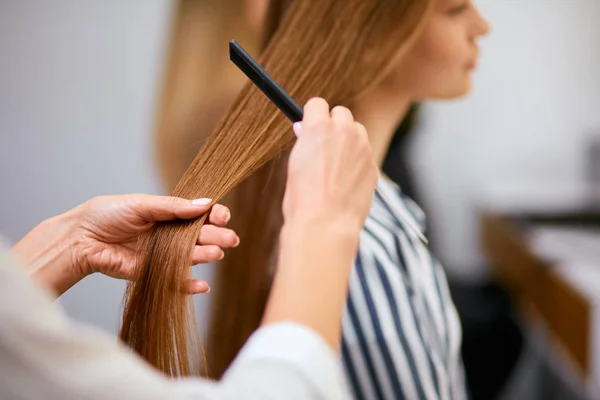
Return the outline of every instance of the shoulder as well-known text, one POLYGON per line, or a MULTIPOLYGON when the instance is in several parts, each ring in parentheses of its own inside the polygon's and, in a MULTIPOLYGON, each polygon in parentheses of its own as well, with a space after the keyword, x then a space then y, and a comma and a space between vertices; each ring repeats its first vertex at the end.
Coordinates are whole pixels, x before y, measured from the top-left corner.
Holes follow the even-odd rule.
POLYGON ((383 234, 382 228, 388 233, 392 233, 397 235, 403 233, 412 238, 416 238, 426 243, 425 232, 425 225, 426 223, 425 214, 418 204, 409 197, 403 193, 400 187, 388 178, 382 176, 378 182, 374 196, 371 210, 366 222, 364 231, 368 231, 375 226, 377 231, 383 234))
POLYGON ((426 216, 423 210, 412 198, 405 194, 399 186, 389 178, 383 175, 378 181, 377 188, 378 192, 384 193, 388 196, 387 201, 391 202, 395 200, 408 211, 416 223, 424 229, 426 222, 426 216))

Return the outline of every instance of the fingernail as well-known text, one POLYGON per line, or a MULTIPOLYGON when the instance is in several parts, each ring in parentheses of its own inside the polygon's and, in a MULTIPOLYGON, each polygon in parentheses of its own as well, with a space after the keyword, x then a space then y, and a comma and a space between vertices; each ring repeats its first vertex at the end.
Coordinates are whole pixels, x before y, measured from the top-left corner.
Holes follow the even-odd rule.
POLYGON ((236 248, 237 247, 239 246, 240 242, 240 238, 238 237, 236 237, 236 239, 232 247, 236 248))
POLYGON ((206 292, 210 291, 210 286, 209 286, 203 282, 197 282, 196 285, 196 290, 200 292, 203 292, 205 287, 207 288, 206 292))
POLYGON ((225 224, 226 224, 230 221, 231 217, 231 215, 230 211, 227 211, 227 213, 225 219, 225 224))
POLYGON ((223 259, 225 255, 224 252, 221 252, 221 254, 218 260, 222 260, 223 259))
POLYGON ((209 205, 212 201, 212 199, 208 198, 199 198, 201 199, 196 199, 192 200, 192 204, 195 205, 204 206, 209 205))
POLYGON ((293 125, 293 130, 296 136, 299 136, 301 132, 301 123, 299 122, 295 122, 293 125))

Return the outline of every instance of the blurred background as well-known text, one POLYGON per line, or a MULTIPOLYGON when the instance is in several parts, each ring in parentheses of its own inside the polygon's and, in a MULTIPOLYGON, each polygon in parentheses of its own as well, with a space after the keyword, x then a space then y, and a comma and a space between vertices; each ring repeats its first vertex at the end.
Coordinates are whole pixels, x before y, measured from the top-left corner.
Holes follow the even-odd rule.
MULTIPOLYGON (((446 268, 464 328, 463 354, 474 399, 600 399, 600 124, 600 1, 591 0, 475 0, 492 27, 492 34, 481 41, 482 55, 475 77, 473 94, 461 101, 420 104, 410 121, 400 129, 384 167, 427 211, 432 246, 446 268)), ((211 20, 194 5, 207 1, 143 0, 0 0, 0 190, 0 230, 14 242, 43 219, 64 211, 96 195, 133 192, 168 193, 168 177, 155 163, 156 128, 164 122, 169 90, 212 91, 213 87, 195 82, 169 85, 169 65, 180 63, 206 69, 207 57, 226 57, 226 47, 216 51, 201 40, 219 29, 218 20, 211 20), (174 43, 179 43, 187 36, 187 49, 196 49, 195 58, 178 61, 174 43)), ((58 300, 70 315, 114 334, 118 331, 124 282, 92 275, 58 300)), ((197 299, 200 318, 206 316, 210 294, 197 299)), ((265 1, 256 1, 255 13, 243 16, 260 19, 265 1)), ((200 266, 195 273, 210 280, 211 266, 200 266)), ((181 77, 196 71, 182 69, 181 77)))

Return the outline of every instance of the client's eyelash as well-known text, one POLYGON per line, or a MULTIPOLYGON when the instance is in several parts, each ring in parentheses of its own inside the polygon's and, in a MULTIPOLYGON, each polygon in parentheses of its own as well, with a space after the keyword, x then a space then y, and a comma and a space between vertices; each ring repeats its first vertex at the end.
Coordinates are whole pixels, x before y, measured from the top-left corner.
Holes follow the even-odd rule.
POLYGON ((453 15, 457 15, 460 14, 465 11, 468 7, 468 2, 465 2, 465 3, 459 6, 452 8, 449 12, 449 14, 453 15))

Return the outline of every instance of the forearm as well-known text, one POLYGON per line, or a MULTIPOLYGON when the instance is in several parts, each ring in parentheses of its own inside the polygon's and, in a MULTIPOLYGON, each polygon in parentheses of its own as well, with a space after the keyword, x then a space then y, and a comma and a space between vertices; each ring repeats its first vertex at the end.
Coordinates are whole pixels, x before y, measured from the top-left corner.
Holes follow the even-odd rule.
POLYGON ((0 253, 0 366, 0 398, 39 399, 77 399, 154 400, 231 399, 341 400, 349 398, 344 385, 344 376, 337 356, 313 330, 290 323, 274 324, 259 330, 252 335, 221 381, 217 382, 198 379, 170 380, 134 355, 121 343, 116 343, 111 335, 80 324, 72 324, 47 296, 32 285, 10 254, 0 253))
POLYGON ((348 279, 358 246, 358 232, 344 225, 324 224, 309 226, 302 224, 284 225, 281 235, 279 260, 274 282, 264 318, 263 324, 282 321, 290 321, 302 324, 320 333, 330 346, 337 351, 341 336, 341 322, 348 291, 348 279))
POLYGON ((77 219, 76 212, 72 210, 58 216, 47 219, 39 224, 17 243, 12 247, 12 252, 18 256, 31 279, 57 296, 61 295, 86 275, 75 269, 72 257, 72 248, 77 219))

